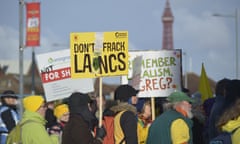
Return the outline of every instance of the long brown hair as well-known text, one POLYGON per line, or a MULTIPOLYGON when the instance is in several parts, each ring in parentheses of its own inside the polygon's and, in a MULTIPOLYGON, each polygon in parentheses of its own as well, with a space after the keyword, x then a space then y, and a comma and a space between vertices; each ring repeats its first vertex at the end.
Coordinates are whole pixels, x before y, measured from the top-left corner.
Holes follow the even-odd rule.
POLYGON ((229 120, 233 120, 237 119, 240 115, 240 98, 239 98, 235 101, 234 105, 233 105, 226 110, 224 112, 221 116, 217 124, 218 129, 221 130, 221 127, 226 124, 229 120))

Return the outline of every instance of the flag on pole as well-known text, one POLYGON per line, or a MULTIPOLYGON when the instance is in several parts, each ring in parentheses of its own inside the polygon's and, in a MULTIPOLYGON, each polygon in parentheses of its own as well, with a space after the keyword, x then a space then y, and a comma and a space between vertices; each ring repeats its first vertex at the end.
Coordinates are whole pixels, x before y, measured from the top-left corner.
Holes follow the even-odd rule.
POLYGON ((198 86, 199 91, 201 94, 202 95, 201 98, 203 102, 207 99, 213 97, 213 94, 209 83, 207 74, 206 73, 203 62, 202 65, 202 66, 200 78, 199 87, 198 86))
POLYGON ((26 3, 26 46, 29 47, 40 46, 40 2, 29 2, 31 3, 26 3))

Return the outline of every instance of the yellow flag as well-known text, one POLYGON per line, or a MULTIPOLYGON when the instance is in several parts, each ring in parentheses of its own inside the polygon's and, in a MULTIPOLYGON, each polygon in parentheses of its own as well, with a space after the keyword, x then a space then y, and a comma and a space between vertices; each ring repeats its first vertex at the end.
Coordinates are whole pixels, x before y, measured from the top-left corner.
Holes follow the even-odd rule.
POLYGON ((200 94, 201 92, 202 97, 201 95, 201 98, 203 102, 207 99, 213 97, 213 95, 208 79, 208 77, 205 71, 204 65, 202 62, 202 66, 200 78, 199 89, 198 87, 200 94))

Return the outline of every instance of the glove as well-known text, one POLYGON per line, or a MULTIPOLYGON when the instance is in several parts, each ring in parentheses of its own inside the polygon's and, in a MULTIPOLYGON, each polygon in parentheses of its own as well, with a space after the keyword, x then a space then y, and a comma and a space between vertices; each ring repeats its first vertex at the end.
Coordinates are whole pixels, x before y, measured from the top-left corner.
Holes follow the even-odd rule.
POLYGON ((106 135, 106 131, 104 127, 100 127, 99 129, 99 126, 96 130, 96 137, 101 139, 102 141, 103 139, 106 135))
POLYGON ((60 135, 61 131, 60 127, 56 125, 52 126, 49 130, 48 128, 48 132, 51 136, 52 134, 59 135, 60 135))

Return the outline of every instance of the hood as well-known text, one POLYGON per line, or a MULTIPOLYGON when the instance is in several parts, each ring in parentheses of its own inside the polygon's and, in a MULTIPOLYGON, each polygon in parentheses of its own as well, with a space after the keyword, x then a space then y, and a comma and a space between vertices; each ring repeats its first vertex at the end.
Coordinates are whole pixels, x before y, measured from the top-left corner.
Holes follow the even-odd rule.
POLYGON ((110 108, 110 110, 111 110, 115 113, 117 113, 121 111, 127 110, 131 111, 135 114, 137 114, 137 110, 136 107, 132 106, 134 105, 129 104, 126 102, 120 102, 119 104, 110 108))
POLYGON ((88 104, 89 104, 91 100, 88 94, 81 93, 79 92, 75 92, 74 94, 73 92, 69 98, 68 104, 70 113, 80 113, 83 109, 87 109, 88 108, 88 104))
POLYGON ((39 114, 39 113, 26 110, 25 110, 23 114, 23 116, 21 122, 23 122, 27 120, 32 120, 43 124, 44 126, 47 122, 44 117, 39 114))
POLYGON ((232 132, 234 130, 240 126, 240 115, 236 120, 232 120, 228 121, 225 125, 222 126, 222 131, 232 132))

